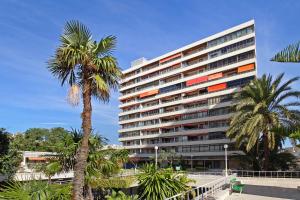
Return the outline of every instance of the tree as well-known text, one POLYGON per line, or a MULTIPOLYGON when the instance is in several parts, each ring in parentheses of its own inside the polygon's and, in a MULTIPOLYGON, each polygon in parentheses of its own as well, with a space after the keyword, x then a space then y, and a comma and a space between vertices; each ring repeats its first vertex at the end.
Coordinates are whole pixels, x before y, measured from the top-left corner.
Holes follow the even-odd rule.
POLYGON ((106 198, 108 200, 138 200, 138 195, 130 196, 125 194, 124 192, 120 191, 117 192, 113 190, 111 195, 107 195, 106 198))
POLYGON ((290 45, 280 52, 275 55, 271 60, 272 61, 280 62, 284 62, 299 63, 300 61, 300 42, 298 42, 298 43, 290 45))
POLYGON ((12 139, 12 135, 3 128, 0 128, 0 175, 4 175, 8 177, 7 178, 11 179, 18 169, 19 165, 21 161, 21 156, 19 152, 11 147, 12 139))
POLYGON ((155 200, 159 200, 167 198, 188 190, 190 187, 186 184, 191 181, 185 175, 181 174, 175 173, 172 168, 156 170, 155 165, 151 164, 147 164, 143 169, 141 174, 138 175, 139 187, 140 193, 139 195, 140 199, 155 200))
POLYGON ((36 170, 43 172, 48 178, 48 183, 51 184, 51 178, 57 173, 61 172, 62 168, 62 167, 58 161, 52 161, 52 162, 44 164, 42 164, 36 168, 38 169, 36 170))
POLYGON ((4 128, 0 128, 0 156, 4 155, 8 153, 10 140, 9 135, 10 135, 4 128))
POLYGON ((80 92, 82 93, 83 103, 83 110, 81 115, 82 119, 83 139, 77 153, 77 160, 74 171, 73 192, 72 199, 82 199, 83 188, 84 184, 84 170, 87 163, 89 134, 90 136, 92 130, 91 117, 92 112, 91 97, 94 97, 99 100, 105 102, 109 101, 110 93, 110 88, 116 89, 118 85, 118 81, 121 75, 121 70, 118 68, 116 58, 111 56, 116 44, 116 37, 112 36, 105 37, 98 42, 92 39, 91 31, 84 25, 77 21, 68 21, 65 26, 63 33, 60 38, 61 44, 56 50, 55 54, 49 61, 48 67, 51 73, 60 80, 62 85, 66 83, 70 85, 70 89, 68 97, 69 101, 72 105, 78 105, 80 97, 80 92))
POLYGON ((63 128, 59 127, 55 127, 57 128, 48 129, 42 128, 31 128, 27 130, 23 133, 17 134, 15 135, 13 140, 12 141, 12 148, 16 149, 20 151, 43 151, 56 152, 58 146, 65 147, 65 143, 71 140, 71 135, 68 131, 63 128))
MULTIPOLYGON (((97 134, 92 133, 89 137, 89 148, 86 167, 84 173, 85 176, 84 183, 85 192, 87 199, 94 199, 93 196, 92 189, 102 187, 105 185, 105 187, 114 186, 118 183, 124 183, 124 179, 116 179, 118 178, 111 179, 109 178, 120 172, 119 171, 122 169, 122 164, 128 160, 128 151, 123 149, 119 150, 109 148, 105 149, 103 148, 106 143, 106 139, 97 134)), ((51 176, 53 176, 56 172, 61 170, 66 171, 72 170, 77 161, 75 154, 81 143, 83 138, 83 135, 81 131, 75 129, 70 132, 72 137, 72 141, 67 141, 63 147, 59 145, 57 149, 58 154, 54 155, 51 155, 51 162, 40 169, 49 177, 49 181, 51 180, 51 176), (59 167, 55 164, 53 167, 53 163, 59 163, 59 167)))
MULTIPOLYGON (((85 172, 85 186, 87 189, 89 199, 91 200, 95 199, 93 197, 92 188, 96 188, 100 186, 102 181, 106 181, 106 180, 120 172, 122 168, 123 163, 128 160, 128 151, 126 150, 107 149, 103 149, 103 138, 95 136, 90 138, 90 145, 88 157, 87 164, 85 172)), ((119 181, 116 178, 115 181, 119 181)))
POLYGON ((246 147, 246 151, 250 151, 260 140, 264 143, 264 169, 268 171, 269 165, 269 160, 270 150, 274 149, 275 145, 275 136, 277 128, 294 126, 295 124, 299 124, 300 116, 300 112, 293 107, 300 105, 299 101, 286 102, 290 97, 300 98, 300 92, 298 91, 292 90, 290 85, 299 79, 298 77, 294 78, 282 83, 282 79, 285 74, 281 74, 273 80, 272 75, 264 75, 260 78, 252 81, 249 85, 245 86, 240 93, 237 94, 235 99, 237 103, 235 107, 235 113, 231 121, 230 126, 227 132, 227 136, 235 139, 238 146, 244 143, 247 143, 246 147))

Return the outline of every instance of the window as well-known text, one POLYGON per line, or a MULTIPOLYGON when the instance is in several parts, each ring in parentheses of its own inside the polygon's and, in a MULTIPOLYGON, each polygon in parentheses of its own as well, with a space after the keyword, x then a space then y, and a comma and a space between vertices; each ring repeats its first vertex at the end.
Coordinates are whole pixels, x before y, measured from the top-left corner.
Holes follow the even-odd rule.
POLYGON ((208 47, 212 47, 223 43, 234 39, 254 32, 254 26, 250 26, 250 27, 245 28, 241 30, 239 30, 224 36, 208 42, 208 47))

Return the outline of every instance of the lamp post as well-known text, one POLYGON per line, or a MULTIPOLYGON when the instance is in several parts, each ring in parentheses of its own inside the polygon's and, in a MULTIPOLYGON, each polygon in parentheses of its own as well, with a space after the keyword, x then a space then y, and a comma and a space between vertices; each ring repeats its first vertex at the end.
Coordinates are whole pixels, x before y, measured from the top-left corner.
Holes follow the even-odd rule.
POLYGON ((191 155, 191 172, 193 169, 193 155, 191 155))
POLYGON ((157 156, 158 146, 156 146, 154 147, 155 151, 155 167, 157 170, 157 156))
POLYGON ((226 144, 224 144, 225 154, 225 176, 227 177, 228 176, 227 165, 227 153, 228 145, 226 144))

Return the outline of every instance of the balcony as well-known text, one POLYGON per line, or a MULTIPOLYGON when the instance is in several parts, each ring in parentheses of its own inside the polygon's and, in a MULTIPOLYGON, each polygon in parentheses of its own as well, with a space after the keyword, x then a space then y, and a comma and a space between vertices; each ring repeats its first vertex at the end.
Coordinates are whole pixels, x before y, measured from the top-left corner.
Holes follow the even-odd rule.
MULTIPOLYGON (((221 48, 217 50, 211 52, 206 56, 203 57, 203 55, 195 59, 195 58, 188 60, 183 63, 182 67, 188 67, 192 65, 198 64, 204 62, 204 61, 219 57, 239 50, 242 49, 246 48, 255 44, 254 39, 255 38, 251 38, 240 42, 235 43, 226 47, 221 48)), ((134 92, 129 93, 130 94, 134 92)), ((126 95, 128 94, 127 92, 126 95)), ((154 85, 153 87, 155 87, 154 85)))
MULTIPOLYGON (((204 43, 190 49, 185 50, 183 53, 182 59, 183 58, 188 57, 192 55, 197 54, 200 52, 208 50, 214 48, 218 46, 225 45, 228 43, 229 43, 234 40, 244 37, 253 33, 254 33, 254 29, 253 26, 250 26, 232 33, 230 33, 221 37, 208 42, 207 43, 207 44, 204 43)), ((127 76, 126 79, 131 77, 138 73, 132 72, 131 72, 126 75, 127 76)), ((142 71, 147 71, 156 67, 157 67, 157 65, 153 67, 149 67, 149 69, 142 71)), ((163 63, 164 66, 167 63, 163 63)), ((143 67, 146 68, 147 66, 143 67)))

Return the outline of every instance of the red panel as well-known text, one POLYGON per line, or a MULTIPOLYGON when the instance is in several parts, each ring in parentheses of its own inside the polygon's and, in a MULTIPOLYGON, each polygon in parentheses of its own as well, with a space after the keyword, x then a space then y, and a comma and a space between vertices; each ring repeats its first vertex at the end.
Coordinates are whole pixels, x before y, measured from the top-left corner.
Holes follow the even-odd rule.
POLYGON ((200 83, 205 82, 208 80, 208 76, 201 76, 203 77, 199 77, 191 80, 186 81, 186 85, 189 86, 200 83))
POLYGON ((160 60, 159 62, 161 63, 165 62, 174 58, 180 57, 181 55, 181 53, 178 53, 173 55, 160 60))
POLYGON ((227 88, 227 84, 226 83, 223 83, 219 84, 211 86, 208 87, 208 92, 212 92, 222 90, 227 88))

